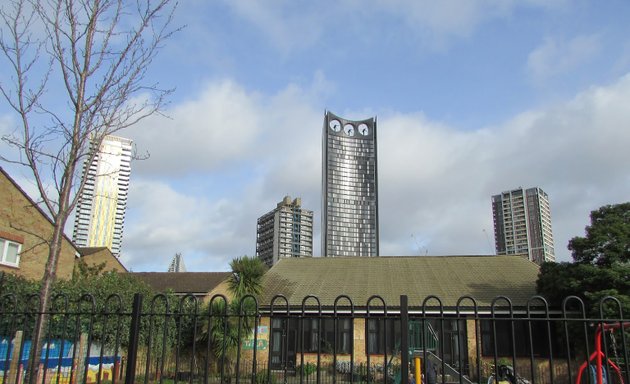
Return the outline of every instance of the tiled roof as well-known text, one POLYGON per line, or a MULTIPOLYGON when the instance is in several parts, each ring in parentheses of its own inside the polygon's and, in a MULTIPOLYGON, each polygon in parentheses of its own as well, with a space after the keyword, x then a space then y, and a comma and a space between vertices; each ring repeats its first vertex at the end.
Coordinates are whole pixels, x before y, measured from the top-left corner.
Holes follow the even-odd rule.
POLYGON ((130 274, 138 278, 150 285, 155 291, 162 292, 171 289, 176 293, 207 293, 213 289, 230 276, 231 272, 139 272, 130 274))
MULTIPOLYGON (((539 267, 522 256, 421 256, 417 257, 379 257, 299 258, 283 259, 267 272, 263 280, 264 292, 260 303, 269 304, 275 294, 285 295, 291 305, 301 305, 303 298, 309 295, 317 296, 323 306, 333 305, 339 295, 348 295, 356 307, 365 306, 372 295, 380 295, 388 306, 399 306, 401 295, 408 295, 409 306, 421 306, 426 297, 433 295, 439 297, 445 307, 456 305, 459 298, 466 295, 474 297, 479 306, 489 306, 494 298, 501 295, 509 297, 514 305, 524 305, 534 294, 539 267)), ((371 306, 381 305, 381 301, 372 301, 371 306)), ((275 301, 279 305, 284 305, 284 301, 275 301)), ((470 306, 470 300, 461 304, 470 306)), ((340 301, 339 306, 348 302, 340 301)), ((311 300, 306 304, 315 304, 311 300)))

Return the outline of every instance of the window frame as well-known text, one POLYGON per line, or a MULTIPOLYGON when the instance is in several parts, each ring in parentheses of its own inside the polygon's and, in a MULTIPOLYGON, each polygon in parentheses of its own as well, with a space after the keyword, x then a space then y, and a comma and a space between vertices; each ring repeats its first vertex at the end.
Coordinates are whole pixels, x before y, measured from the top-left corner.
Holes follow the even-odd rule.
POLYGON ((366 343, 365 351, 366 355, 384 355, 386 351, 388 355, 389 355, 396 351, 396 344, 401 342, 401 322, 399 318, 377 317, 368 317, 366 320, 366 333, 365 337, 366 343))
MULTIPOLYGON (((318 353, 318 339, 319 341, 319 352, 323 354, 332 354, 336 352, 337 355, 347 354, 351 354, 353 349, 353 319, 349 317, 340 317, 336 318, 326 317, 307 317, 303 319, 302 339, 304 349, 304 353, 318 353), (335 351, 335 334, 336 332, 336 343, 337 351, 335 351), (344 349, 344 337, 347 342, 344 349), (337 326, 337 333, 335 330, 335 322, 337 326)), ((302 344, 299 345, 301 350, 302 344)))
POLYGON ((7 239, 6 237, 0 237, 0 265, 12 267, 19 267, 22 247, 22 243, 11 239, 7 239), (16 260, 17 261, 13 262, 7 261, 8 254, 8 250, 11 245, 17 245, 16 260))
POLYGON ((512 318, 505 316, 497 316, 488 318, 480 319, 481 355, 485 357, 493 357, 496 344, 497 356, 512 356, 513 349, 517 358, 524 357, 530 357, 532 353, 537 358, 549 358, 549 349, 548 340, 552 341, 552 347, 555 354, 561 353, 555 344, 553 344, 556 339, 552 328, 550 337, 545 323, 535 319, 529 320, 521 318, 512 318), (530 345, 530 338, 529 336, 530 328, 532 333, 531 338, 533 345, 530 345), (496 329, 497 341, 493 336, 496 329), (516 345, 512 346, 512 336, 516 345))

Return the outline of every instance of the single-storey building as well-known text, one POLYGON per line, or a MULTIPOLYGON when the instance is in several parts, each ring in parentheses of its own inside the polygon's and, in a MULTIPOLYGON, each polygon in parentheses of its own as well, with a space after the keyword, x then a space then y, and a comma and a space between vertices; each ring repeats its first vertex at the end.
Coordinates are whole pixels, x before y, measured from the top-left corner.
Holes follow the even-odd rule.
MULTIPOLYGON (((539 309, 541 302, 534 298, 539 267, 522 256, 456 256, 295 258, 282 260, 271 268, 263 278, 263 294, 258 301, 264 314, 255 333, 259 362, 269 360, 272 369, 292 369, 306 363, 352 361, 355 365, 379 362, 401 353, 401 296, 405 295, 410 323, 409 338, 409 353, 427 351, 468 376, 475 376, 479 359, 489 363, 496 353, 500 356, 512 356, 513 347, 517 356, 528 362, 531 353, 522 322, 500 321, 526 315, 528 303, 539 309), (515 344, 509 341, 511 334, 515 334, 515 344)), ((533 351, 544 365, 546 337, 534 341, 533 351)), ((543 326, 535 324, 532 332, 541 334, 543 326)), ((251 353, 253 339, 244 353, 251 353)))
POLYGON ((165 292, 169 290, 173 292, 176 296, 184 296, 190 294, 201 300, 219 294, 229 297, 228 290, 228 279, 232 272, 132 272, 131 275, 148 284, 155 292, 165 292))

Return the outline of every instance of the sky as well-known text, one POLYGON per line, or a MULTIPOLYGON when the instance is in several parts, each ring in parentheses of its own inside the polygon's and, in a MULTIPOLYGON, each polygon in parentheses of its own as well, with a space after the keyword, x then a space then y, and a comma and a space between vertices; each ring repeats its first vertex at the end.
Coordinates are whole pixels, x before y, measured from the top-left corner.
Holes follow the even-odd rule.
MULTIPOLYGON (((494 254, 491 196, 515 188, 541 187, 549 195, 557 261, 572 260, 566 245, 571 237, 583 235, 591 211, 603 205, 630 202, 630 2, 623 0, 594 1, 578 0, 348 0, 326 1, 286 0, 187 0, 180 3, 173 22, 185 28, 165 43, 146 76, 175 91, 164 111, 118 134, 133 139, 138 151, 151 157, 133 163, 121 260, 132 271, 166 271, 175 253, 182 253, 188 271, 225 271, 236 256, 255 255, 256 219, 272 209, 287 195, 302 198, 302 206, 315 212, 314 256, 320 256, 321 155, 323 118, 326 110, 348 119, 378 118, 380 256, 494 254)), ((0 132, 9 132, 17 123, 17 118, 0 102, 0 132)), ((28 173, 17 169, 11 176, 28 185, 28 173)))

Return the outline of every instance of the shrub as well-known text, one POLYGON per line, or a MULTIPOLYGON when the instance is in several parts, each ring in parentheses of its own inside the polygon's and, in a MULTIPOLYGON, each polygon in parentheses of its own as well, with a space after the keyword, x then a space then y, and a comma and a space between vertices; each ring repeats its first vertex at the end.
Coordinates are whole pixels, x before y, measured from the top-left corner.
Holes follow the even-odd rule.
POLYGON ((274 376, 272 375, 268 375, 268 371, 264 370, 256 373, 255 378, 255 383, 258 384, 275 384, 276 381, 274 376))
POLYGON ((302 372, 305 377, 307 377, 316 372, 317 368, 316 364, 310 363, 306 363, 305 365, 301 365, 297 367, 297 372, 302 372))

